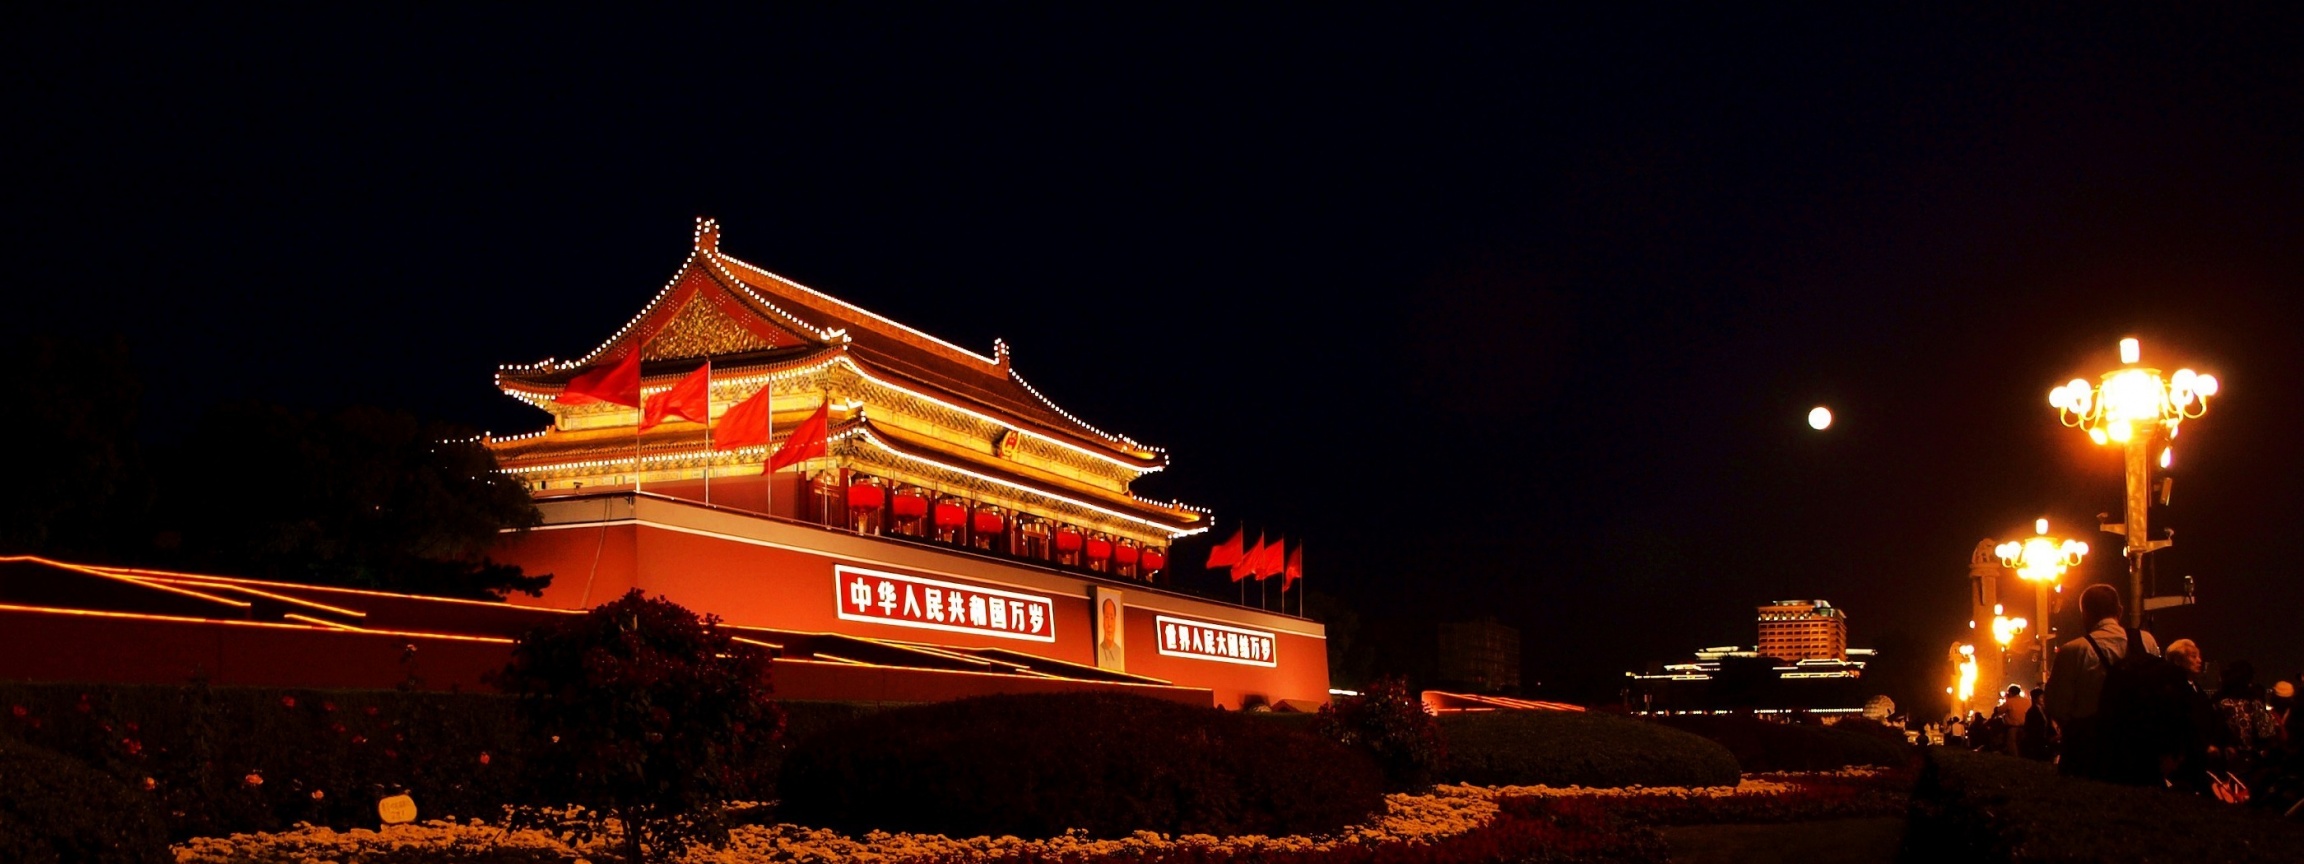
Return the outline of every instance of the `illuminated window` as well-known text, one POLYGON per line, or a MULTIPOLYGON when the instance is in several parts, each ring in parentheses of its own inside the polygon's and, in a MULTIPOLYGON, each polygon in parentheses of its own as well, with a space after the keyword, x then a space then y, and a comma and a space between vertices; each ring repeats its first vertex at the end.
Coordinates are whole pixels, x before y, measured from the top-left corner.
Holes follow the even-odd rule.
POLYGON ((828 470, 816 473, 808 482, 809 498, 802 516, 809 521, 828 526, 842 525, 846 523, 846 507, 847 489, 841 482, 840 472, 828 470))
POLYGON ((1036 516, 1018 515, 1013 533, 1013 553, 1029 560, 1045 562, 1052 560, 1053 544, 1053 530, 1049 521, 1036 516))

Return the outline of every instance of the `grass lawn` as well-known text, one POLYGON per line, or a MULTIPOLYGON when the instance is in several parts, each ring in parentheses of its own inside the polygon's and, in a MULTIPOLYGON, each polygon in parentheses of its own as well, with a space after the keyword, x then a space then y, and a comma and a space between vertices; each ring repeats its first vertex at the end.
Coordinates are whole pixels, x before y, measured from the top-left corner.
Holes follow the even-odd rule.
POLYGON ((1885 864, 1896 859, 1907 821, 1900 817, 1873 817, 1773 824, 1725 824, 1666 828, 1662 830, 1674 864, 1862 864, 1885 864))

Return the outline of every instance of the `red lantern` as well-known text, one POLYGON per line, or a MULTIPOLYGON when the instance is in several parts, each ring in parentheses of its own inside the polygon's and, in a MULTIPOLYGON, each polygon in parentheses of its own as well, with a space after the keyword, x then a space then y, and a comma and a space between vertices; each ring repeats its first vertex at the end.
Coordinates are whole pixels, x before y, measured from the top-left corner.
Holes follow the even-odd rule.
POLYGON ((974 533, 982 535, 998 534, 1003 531, 1005 521, 1003 516, 999 513, 993 512, 978 512, 973 515, 972 528, 974 533))
POLYGON ((893 506, 894 514, 900 518, 917 518, 926 514, 928 503, 926 497, 907 491, 897 493, 893 499, 893 506))
POLYGON ((946 529, 957 528, 966 521, 966 508, 958 504, 947 501, 939 501, 934 506, 934 525, 940 529, 946 529))
POLYGON ((852 509, 872 511, 880 509, 886 501, 886 490, 876 485, 856 484, 849 487, 847 491, 847 506, 852 509))
POLYGON ((1113 551, 1114 561, 1123 565, 1133 565, 1139 560, 1140 548, 1131 542, 1122 542, 1113 551))
POLYGON ((1082 546, 1082 535, 1076 530, 1068 527, 1059 529, 1055 536, 1055 548, 1061 552, 1069 552, 1078 551, 1082 546))
POLYGON ((1165 554, 1162 549, 1146 548, 1141 552, 1141 567, 1147 571, 1156 571, 1164 569, 1165 563, 1165 554))
POLYGON ((1087 557, 1093 560, 1103 560, 1111 557, 1113 550, 1113 544, 1109 539, 1100 536, 1090 538, 1086 541, 1085 548, 1087 557))

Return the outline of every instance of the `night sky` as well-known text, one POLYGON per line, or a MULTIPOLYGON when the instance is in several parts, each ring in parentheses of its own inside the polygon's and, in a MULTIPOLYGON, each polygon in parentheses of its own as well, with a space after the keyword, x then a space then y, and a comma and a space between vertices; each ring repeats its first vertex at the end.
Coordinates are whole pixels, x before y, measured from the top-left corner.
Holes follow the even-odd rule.
POLYGON ((2141 336, 2147 360, 2216 372, 2225 392, 2178 440, 2167 574, 2194 574, 2202 605, 2160 616, 2162 638, 2197 637, 2212 662, 2247 657, 2291 677, 2304 665, 2304 581, 2296 564, 2304 366, 2296 290, 2304 278, 2304 37, 2295 13, 1937 16, 1807 6, 1761 12, 1473 13, 983 7, 926 11, 843 4, 837 12, 755 16, 381 11, 368 18, 172 12, 57 17, 58 9, 0 12, 0 144, 7 156, 0 334, 126 335, 145 370, 149 435, 166 440, 219 400, 378 404, 508 434, 548 419, 491 388, 494 366, 588 352, 638 309, 680 265, 697 215, 721 219, 728 253, 981 352, 1005 337, 1021 374, 1073 413, 1174 454, 1139 491, 1216 508, 1219 523, 1305 539, 1310 581, 1379 620, 1499 618, 1524 629, 1533 677, 1570 696, 1614 692, 1608 676, 1703 645, 1752 642, 1751 606, 1770 599, 1823 597, 1848 610, 1854 643, 1943 646, 1965 631, 1966 556, 1980 538, 2014 536, 2043 514, 2097 546, 2082 579, 2119 578, 2118 538, 2091 530, 2096 512, 2119 513, 2119 457, 2056 423, 2048 388, 2111 367, 2118 337, 2141 336), (1803 422, 1817 403, 1839 415, 1822 435, 1803 422))

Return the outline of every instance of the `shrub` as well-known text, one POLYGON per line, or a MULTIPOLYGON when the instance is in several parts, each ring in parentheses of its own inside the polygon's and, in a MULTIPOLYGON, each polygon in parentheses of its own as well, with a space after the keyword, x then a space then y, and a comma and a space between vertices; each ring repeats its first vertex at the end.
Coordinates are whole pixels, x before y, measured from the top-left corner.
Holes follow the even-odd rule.
POLYGON ((1740 772, 1735 756, 1715 742, 1652 723, 1593 713, 1537 711, 1498 711, 1451 714, 1440 717, 1440 727, 1449 747, 1449 757, 1440 780, 1488 785, 1529 785, 1613 787, 1636 785, 1716 786, 1737 784, 1740 772))
POLYGON ((579 828, 598 833, 609 816, 622 822, 626 856, 637 863, 645 852, 671 858, 696 841, 726 839, 719 806, 752 783, 749 774, 781 733, 782 715, 771 702, 767 656, 717 627, 717 617, 702 617, 668 600, 646 598, 636 589, 583 615, 539 626, 519 639, 499 683, 518 697, 517 712, 532 737, 533 771, 563 802, 581 805, 592 815, 579 828))
POLYGON ((1079 828, 1096 837, 1120 837, 1141 829, 1174 834, 1296 834, 1332 831, 1383 807, 1381 770, 1363 754, 1268 720, 1136 696, 1104 692, 990 696, 888 710, 799 743, 783 765, 781 820, 853 832, 875 829, 942 834, 1044 837, 1079 828))
POLYGON ((338 828, 375 827, 377 798, 406 791, 415 797, 424 816, 494 816, 532 787, 524 778, 521 739, 512 717, 510 699, 486 695, 188 686, 35 684, 0 684, 0 731, 94 767, 140 790, 149 779, 150 793, 172 839, 278 829, 302 820, 338 828))
POLYGON ((0 736, 0 860, 18 864, 161 864, 172 860, 164 827, 154 811, 150 796, 71 758, 0 736))
POLYGON ((1913 798, 1906 852, 1907 860, 1982 862, 2159 862, 2163 861, 2294 862, 2304 848, 2304 826, 2249 808, 2230 806, 2179 791, 2118 785, 2060 776, 2051 764, 1998 755, 1938 747, 1929 749, 1913 798))
POLYGON ((1908 763, 1913 749, 1900 741, 1891 743, 1883 738, 1836 728, 1772 722, 1745 716, 1715 715, 1688 715, 1656 718, 1652 721, 1718 742, 1733 753, 1744 770, 1754 772, 1787 771, 1823 771, 1856 765, 1899 766, 1908 763))
POLYGON ((1383 678, 1357 697, 1347 697, 1321 709, 1317 730, 1327 738, 1369 754, 1384 771, 1387 791, 1417 791, 1430 787, 1435 770, 1445 759, 1445 751, 1436 720, 1424 710, 1420 700, 1409 694, 1404 680, 1383 678))

